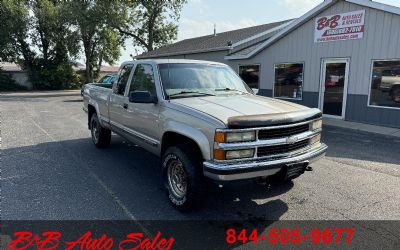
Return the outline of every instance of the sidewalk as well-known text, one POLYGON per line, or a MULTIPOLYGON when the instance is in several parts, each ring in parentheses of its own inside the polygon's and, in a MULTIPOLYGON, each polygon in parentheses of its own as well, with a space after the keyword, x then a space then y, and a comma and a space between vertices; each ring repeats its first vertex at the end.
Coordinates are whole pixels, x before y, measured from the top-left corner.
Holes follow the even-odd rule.
POLYGON ((399 137, 400 139, 400 129, 396 128, 372 125, 353 122, 346 121, 338 119, 330 118, 323 118, 323 124, 325 125, 351 129, 360 131, 367 132, 389 136, 399 137))

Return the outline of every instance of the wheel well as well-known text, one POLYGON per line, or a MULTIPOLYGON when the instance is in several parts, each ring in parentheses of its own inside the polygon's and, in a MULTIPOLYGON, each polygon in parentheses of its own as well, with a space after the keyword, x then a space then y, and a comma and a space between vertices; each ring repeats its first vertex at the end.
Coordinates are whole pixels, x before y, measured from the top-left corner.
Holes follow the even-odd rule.
POLYGON ((188 137, 175 132, 165 132, 162 138, 161 155, 162 156, 167 149, 172 146, 175 146, 181 144, 186 144, 194 149, 198 152, 199 158, 200 156, 203 160, 203 156, 199 146, 198 145, 194 140, 188 137))
POLYGON ((90 105, 88 105, 88 128, 91 129, 90 125, 90 121, 93 114, 96 113, 96 108, 95 110, 94 106, 90 105))

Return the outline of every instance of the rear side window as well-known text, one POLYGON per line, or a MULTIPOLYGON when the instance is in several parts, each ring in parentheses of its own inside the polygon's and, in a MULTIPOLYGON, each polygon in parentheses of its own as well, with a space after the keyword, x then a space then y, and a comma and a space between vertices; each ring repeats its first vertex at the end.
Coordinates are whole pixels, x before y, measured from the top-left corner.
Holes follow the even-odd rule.
POLYGON ((132 81, 130 85, 130 89, 129 92, 136 91, 147 91, 151 93, 149 94, 156 95, 154 76, 153 68, 151 65, 145 64, 138 64, 136 67, 132 81))
POLYGON ((125 65, 120 71, 117 82, 117 84, 114 90, 114 93, 120 95, 124 95, 126 87, 133 65, 129 64, 130 65, 125 65))

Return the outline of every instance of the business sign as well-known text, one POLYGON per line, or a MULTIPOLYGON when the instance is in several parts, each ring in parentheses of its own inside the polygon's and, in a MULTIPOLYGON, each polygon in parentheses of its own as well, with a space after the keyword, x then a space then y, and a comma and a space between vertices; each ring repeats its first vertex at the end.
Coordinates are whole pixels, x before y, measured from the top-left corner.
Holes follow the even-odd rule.
POLYGON ((338 41, 360 39, 362 38, 364 33, 365 27, 365 10, 356 11, 328 16, 324 16, 316 18, 315 24, 314 41, 317 43, 323 42, 338 41))

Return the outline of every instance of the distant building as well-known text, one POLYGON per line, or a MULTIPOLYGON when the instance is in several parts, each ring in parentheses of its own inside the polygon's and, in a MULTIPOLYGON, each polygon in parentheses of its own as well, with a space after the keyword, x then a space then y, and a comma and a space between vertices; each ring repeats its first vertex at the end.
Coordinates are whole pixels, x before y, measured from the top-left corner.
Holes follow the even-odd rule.
MULTIPOLYGON (((0 63, 0 68, 5 72, 11 74, 12 78, 16 81, 16 83, 27 88, 29 90, 33 88, 32 84, 29 80, 27 71, 22 69, 19 65, 12 63, 2 63, 4 62, 0 63)), ((107 74, 114 73, 118 72, 119 67, 111 66, 102 66, 100 71, 99 78, 100 78, 107 74)), ((73 68, 81 77, 81 79, 84 79, 85 68, 86 67, 81 64, 77 63, 74 64, 77 66, 73 66, 73 68)))
POLYGON ((259 89, 258 94, 286 100, 321 109, 325 116, 352 121, 395 127, 400 127, 400 8, 366 0, 327 0, 297 19, 258 26, 184 40, 140 55, 136 58, 177 58, 198 59, 226 63, 234 69, 250 87, 259 89))
POLYGON ((19 65, 11 63, 0 63, 0 68, 5 72, 11 75, 12 77, 16 82, 18 84, 27 88, 28 89, 32 89, 32 84, 29 80, 27 71, 22 69, 19 65))

